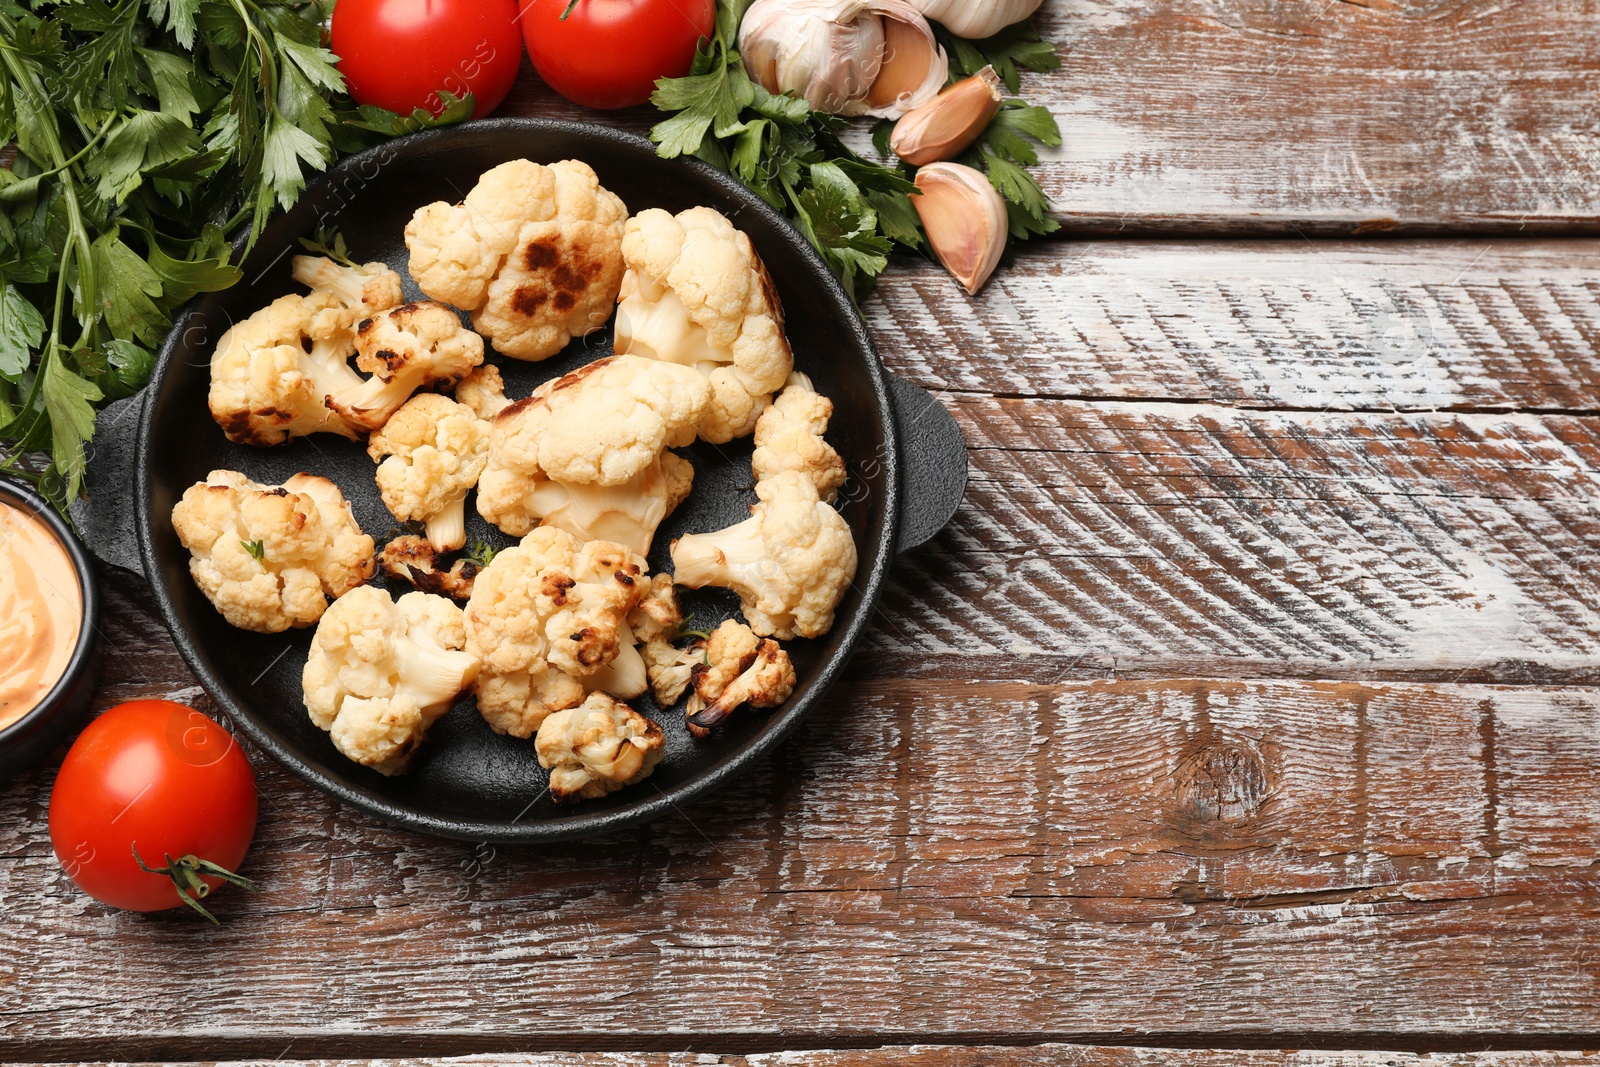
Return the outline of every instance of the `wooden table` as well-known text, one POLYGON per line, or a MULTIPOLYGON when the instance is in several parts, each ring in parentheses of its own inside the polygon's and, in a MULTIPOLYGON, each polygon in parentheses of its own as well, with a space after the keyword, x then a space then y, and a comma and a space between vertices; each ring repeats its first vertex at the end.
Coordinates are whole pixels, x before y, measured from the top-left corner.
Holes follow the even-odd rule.
MULTIPOLYGON (((263 820, 249 866, 267 888, 223 901, 224 925, 112 913, 76 892, 56 868, 45 831, 49 768, 0 792, 0 1060, 254 1060, 473 1055, 491 1064, 1127 1065, 1553 1064, 1600 1046, 1600 365, 1600 129, 1600 18, 1593 1, 1049 0, 1041 24, 1066 59, 1061 73, 1026 83, 1059 114, 1067 144, 1042 172, 1067 227, 1061 240, 1032 246, 975 301, 929 264, 898 262, 865 307, 886 364, 939 394, 970 438, 973 483, 951 528, 897 565, 876 628, 824 709, 761 769, 658 824, 609 838, 534 851, 455 844, 400 833, 328 800, 259 757, 263 820)), ((105 703, 158 694, 204 703, 135 577, 111 573, 105 703)), ((508 111, 572 113, 526 78, 508 111)))

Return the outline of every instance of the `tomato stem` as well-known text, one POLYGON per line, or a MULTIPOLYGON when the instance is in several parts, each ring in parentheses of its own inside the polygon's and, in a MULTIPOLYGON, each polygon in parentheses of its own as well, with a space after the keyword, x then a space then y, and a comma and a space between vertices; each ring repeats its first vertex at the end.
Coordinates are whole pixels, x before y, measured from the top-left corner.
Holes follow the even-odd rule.
POLYGON ((180 900, 185 904, 216 925, 221 925, 216 917, 198 901, 211 893, 211 887, 202 880, 202 875, 216 877, 251 892, 256 892, 259 888, 256 883, 219 865, 191 854, 174 861, 170 854, 165 855, 167 866, 162 868, 150 868, 139 854, 135 844, 133 854, 140 869, 148 873, 165 875, 172 880, 180 900))
POLYGON ((579 0, 570 0, 560 16, 558 21, 565 21, 578 4, 579 0))

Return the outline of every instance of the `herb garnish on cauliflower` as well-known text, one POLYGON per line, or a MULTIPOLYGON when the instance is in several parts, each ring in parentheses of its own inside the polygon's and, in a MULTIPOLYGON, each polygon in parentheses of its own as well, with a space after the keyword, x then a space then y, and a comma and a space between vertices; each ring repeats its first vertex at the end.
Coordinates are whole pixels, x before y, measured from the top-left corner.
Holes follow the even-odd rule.
POLYGON ((614 541, 640 553, 647 552, 658 524, 690 492, 693 466, 665 449, 689 443, 708 401, 709 387, 695 370, 624 355, 600 360, 541 386, 534 394, 503 409, 494 421, 487 465, 479 481, 477 506, 481 515, 506 533, 519 537, 542 522, 583 538, 614 541))
POLYGON ((675 580, 686 587, 722 586, 739 593, 743 614, 756 634, 784 639, 819 636, 832 627, 835 609, 856 574, 857 555, 851 529, 837 511, 820 499, 815 482, 803 472, 788 470, 757 482, 752 518, 720 531, 682 536, 671 546, 675 580))
POLYGON ((429 301, 406 304, 361 322, 356 331, 357 366, 373 377, 331 395, 327 405, 361 430, 378 430, 417 390, 429 387, 452 388, 483 360, 483 338, 463 328, 456 314, 444 305, 429 301))
POLYGON ((405 228, 411 272, 425 294, 473 313, 473 325, 503 356, 538 361, 559 352, 571 338, 583 336, 602 326, 609 317, 622 279, 621 245, 626 208, 616 195, 601 187, 592 167, 571 159, 546 166, 515 159, 485 172, 459 206, 438 202, 419 209, 405 228))
POLYGON ((303 473, 290 477, 281 487, 258 484, 235 471, 217 470, 185 492, 171 516, 178 539, 191 554, 190 572, 199 588, 232 626, 268 634, 315 624, 325 612, 328 597, 338 598, 367 581, 374 573, 374 540, 361 532, 338 487, 326 479, 303 473))
POLYGON ((565 531, 541 526, 515 546, 500 551, 478 575, 466 611, 467 648, 483 662, 476 688, 480 712, 497 732, 528 738, 551 712, 576 706, 584 700, 586 687, 598 688, 595 682, 633 642, 626 620, 646 590, 645 561, 621 545, 597 541, 583 542, 565 531))
POLYGON ((329 732, 335 747, 348 758, 390 776, 406 771, 432 723, 448 711, 456 696, 471 683, 479 670, 476 657, 464 651, 465 637, 462 611, 445 598, 421 592, 407 593, 395 603, 387 592, 368 586, 350 591, 331 606, 318 625, 301 679, 305 705, 314 724, 329 732))
POLYGON ((413 396, 371 437, 367 453, 379 464, 375 477, 386 506, 400 522, 424 521, 429 542, 440 552, 458 549, 466 544, 464 508, 466 495, 476 483, 487 461, 489 424, 479 419, 468 407, 439 394, 413 396))
POLYGON ((550 770, 550 792, 555 802, 566 803, 605 796, 647 778, 664 755, 664 735, 659 725, 602 692, 589 695, 580 706, 548 715, 539 727, 534 749, 542 766, 550 770))
POLYGON ((716 444, 751 434, 772 393, 782 386, 793 368, 793 355, 784 333, 782 307, 762 262, 745 234, 714 209, 696 206, 674 216, 661 209, 648 209, 629 219, 621 245, 627 268, 618 298, 615 350, 697 368, 712 384, 712 401, 699 425, 699 437, 716 444))

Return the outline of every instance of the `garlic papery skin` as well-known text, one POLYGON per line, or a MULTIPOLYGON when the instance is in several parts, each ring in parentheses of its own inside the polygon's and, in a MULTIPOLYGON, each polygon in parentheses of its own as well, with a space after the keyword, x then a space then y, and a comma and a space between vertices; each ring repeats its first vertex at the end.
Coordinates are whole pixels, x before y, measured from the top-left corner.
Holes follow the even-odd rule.
POLYGON ((911 197, 934 254, 969 294, 976 294, 997 267, 1005 248, 1009 230, 1005 203, 985 175, 971 167, 951 162, 937 162, 921 167, 913 179, 921 194, 911 197))
POLYGON ((974 75, 947 87, 932 101, 908 112, 898 121, 891 135, 890 143, 892 151, 906 162, 916 166, 952 159, 966 149, 983 133, 1000 109, 1003 99, 1000 79, 991 65, 974 75))
POLYGON ((935 97, 948 77, 948 58, 933 36, 931 26, 908 0, 758 0, 744 13, 739 32, 739 47, 749 76, 771 93, 784 93, 805 99, 814 109, 837 114, 894 117, 935 97))
POLYGON ((881 18, 867 10, 866 0, 755 0, 740 23, 739 48, 749 75, 770 93, 786 93, 806 100, 814 110, 841 114, 850 103, 865 97, 882 66, 885 34, 881 18))
POLYGON ((983 39, 996 34, 1006 27, 1031 17, 1041 5, 1042 0, 910 0, 927 18, 940 23, 958 37, 970 39, 983 39))

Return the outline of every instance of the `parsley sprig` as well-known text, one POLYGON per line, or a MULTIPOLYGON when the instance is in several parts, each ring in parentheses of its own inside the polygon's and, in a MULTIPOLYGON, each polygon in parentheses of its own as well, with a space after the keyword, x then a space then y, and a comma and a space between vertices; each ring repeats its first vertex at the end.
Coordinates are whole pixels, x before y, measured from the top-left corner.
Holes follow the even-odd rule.
MULTIPOLYGON (((0 171, 0 468, 31 480, 60 508, 79 493, 97 406, 137 391, 149 377, 156 349, 177 308, 198 293, 225 289, 241 278, 226 235, 242 226, 252 243, 273 211, 297 200, 311 172, 324 170, 336 157, 435 120, 353 105, 321 35, 330 2, 306 0, 0 0, 0 145, 15 144, 16 161, 0 171), (51 458, 42 468, 28 454, 45 449, 51 458)), ((464 117, 460 101, 448 100, 445 122, 464 117)))
MULTIPOLYGON (((855 299, 887 268, 893 246, 922 249, 925 238, 912 202, 914 169, 893 158, 887 145, 892 123, 882 120, 871 133, 882 163, 864 158, 841 140, 850 121, 812 109, 803 99, 769 93, 747 75, 736 47, 739 21, 749 0, 720 0, 714 36, 703 42, 687 77, 659 80, 651 103, 672 115, 655 125, 651 133, 662 157, 695 156, 731 173, 775 208, 790 217, 855 299)), ((1034 143, 1060 145, 1060 133, 1049 111, 1012 97, 979 141, 959 160, 986 173, 1006 201, 1014 241, 1057 231, 1047 198, 1026 168, 1039 163, 1034 143)), ((935 29, 950 56, 952 81, 992 64, 1013 94, 1018 91, 1019 69, 1042 71, 1060 66, 1055 50, 1026 22, 983 41, 964 41, 935 29)))

